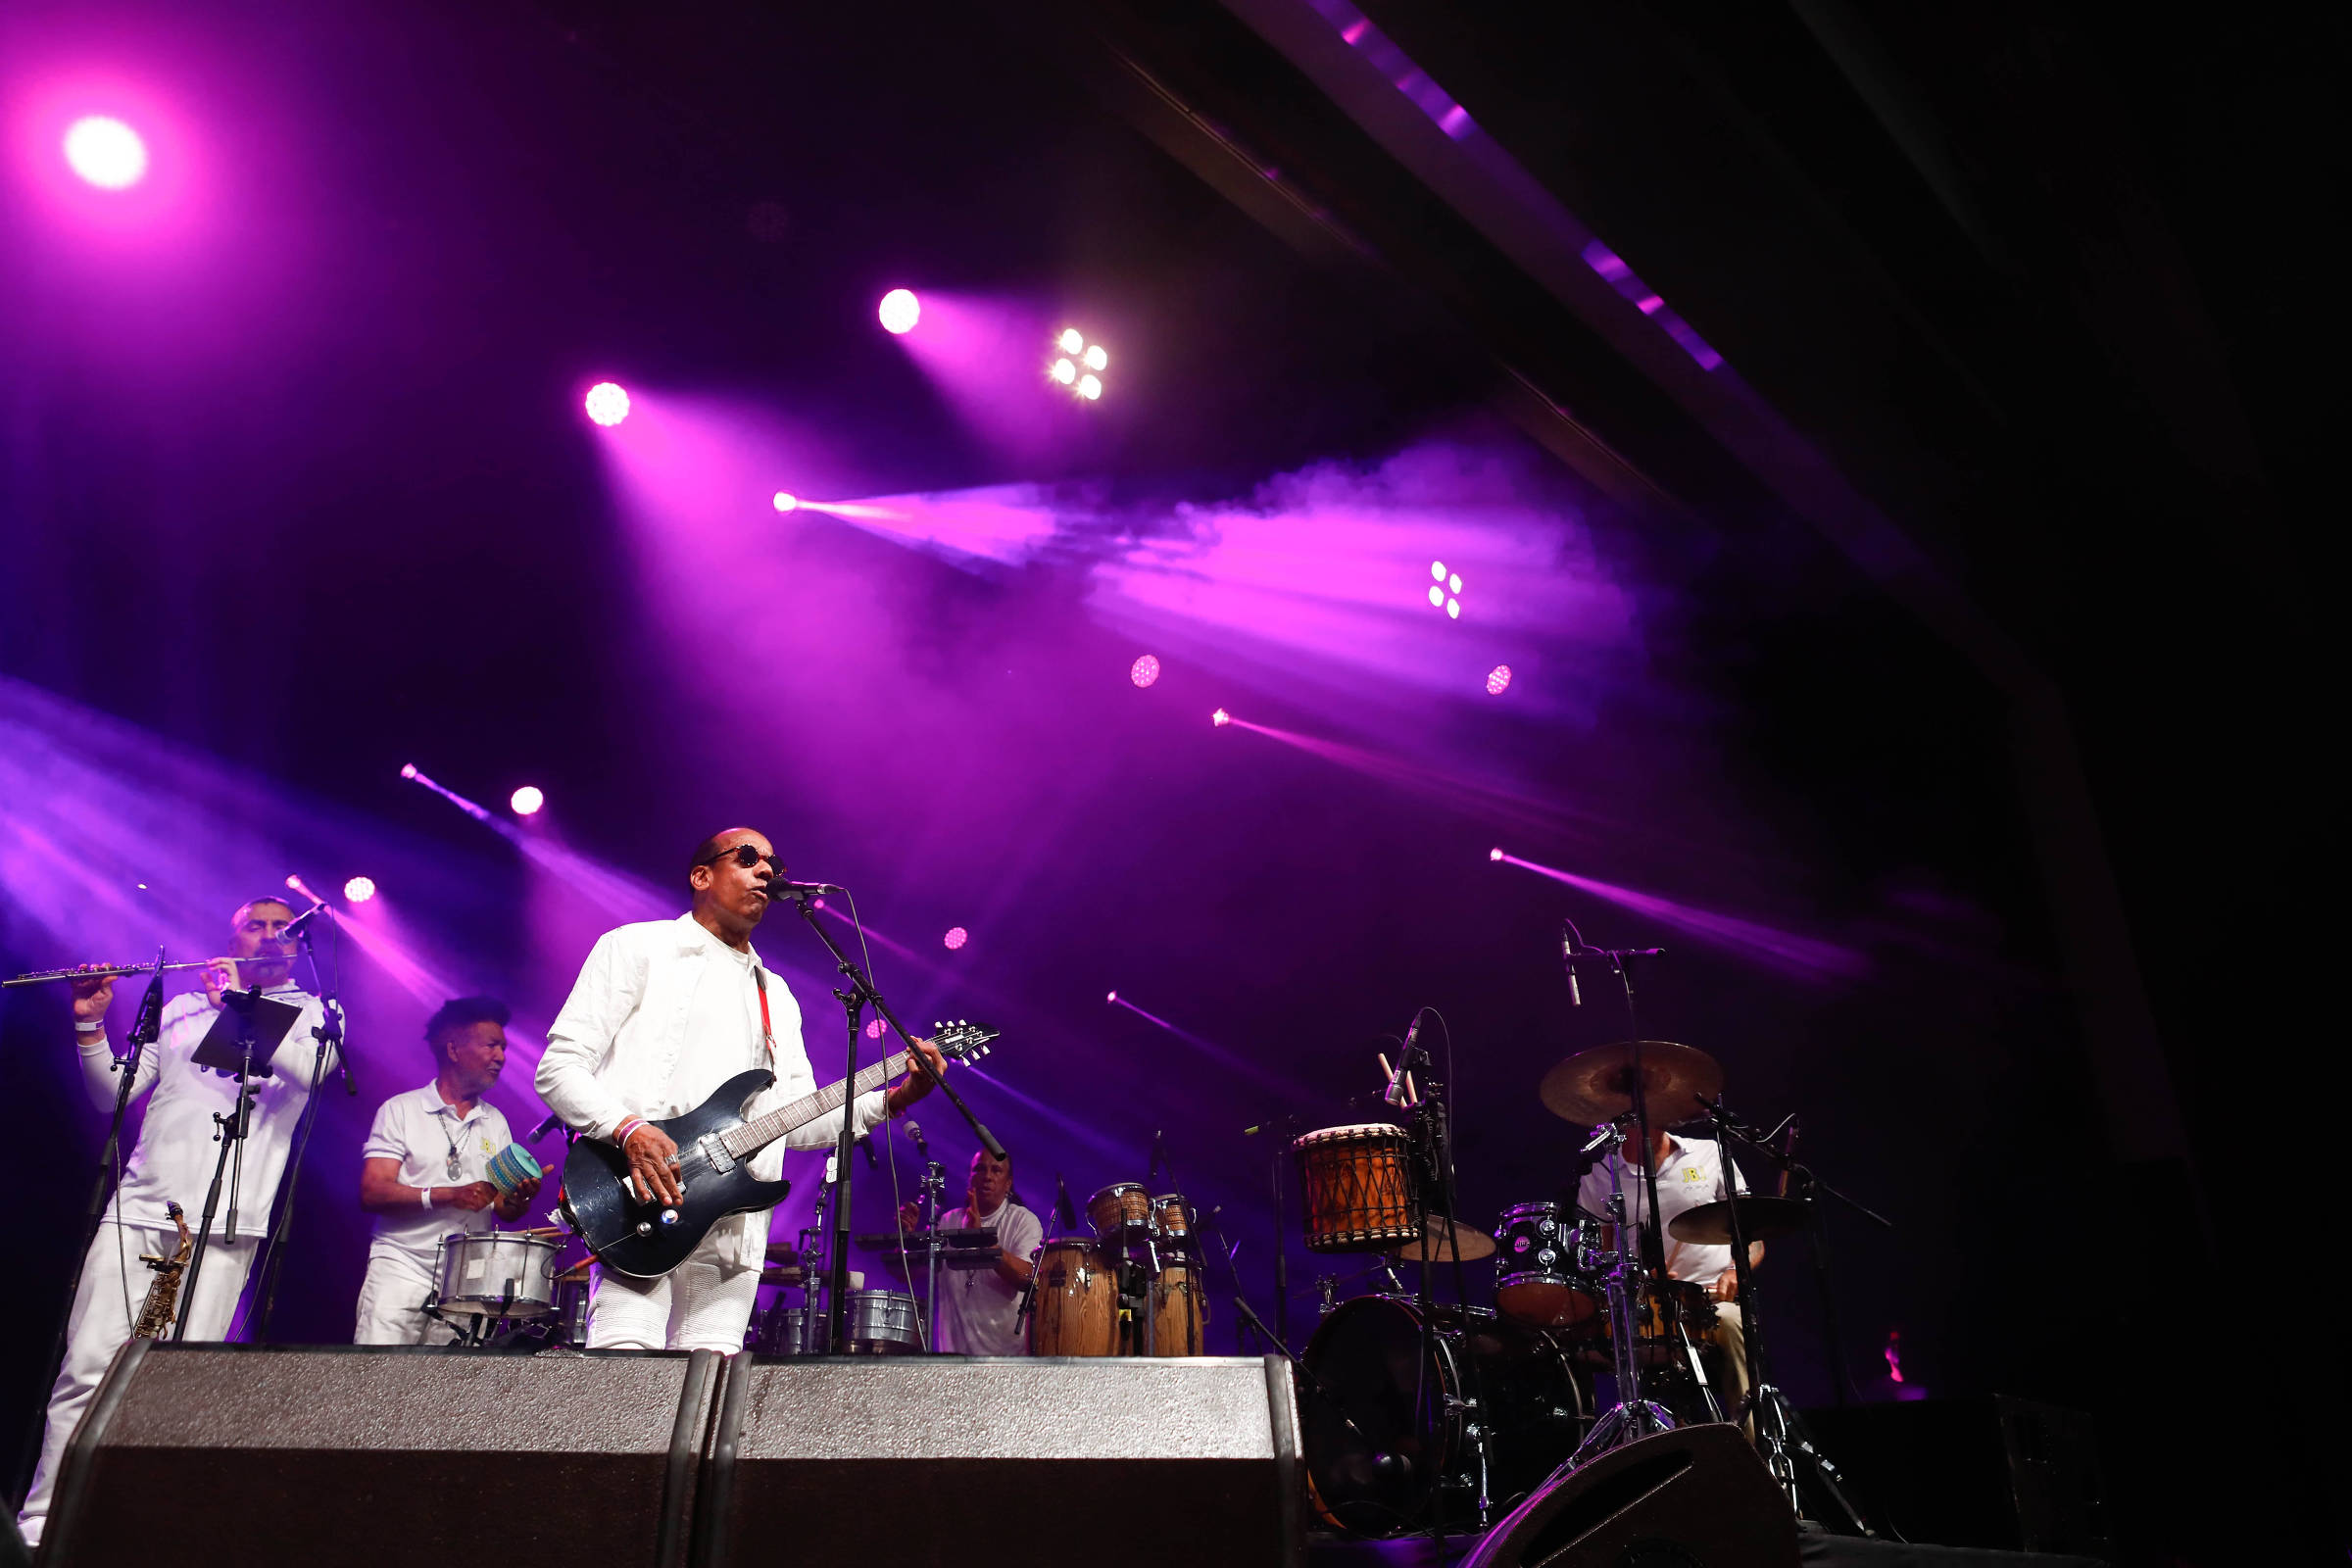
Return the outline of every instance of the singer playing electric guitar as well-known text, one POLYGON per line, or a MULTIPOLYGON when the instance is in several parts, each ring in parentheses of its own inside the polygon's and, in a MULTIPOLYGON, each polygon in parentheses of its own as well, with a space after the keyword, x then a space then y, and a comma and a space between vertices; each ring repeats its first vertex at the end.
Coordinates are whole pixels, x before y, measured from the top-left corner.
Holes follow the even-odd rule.
MULTIPOLYGON (((757 1292, 770 1207, 781 1195, 781 1149, 829 1147, 846 1113, 861 1131, 903 1111, 931 1089, 929 1074, 912 1074, 884 1093, 863 1074, 847 1105, 815 1091, 797 1001, 750 942, 786 871, 764 834, 734 827, 698 846, 687 871, 692 906, 680 919, 626 925, 600 938, 549 1034, 534 1085, 547 1105, 582 1136, 565 1167, 565 1202, 593 1246, 604 1236, 590 1321, 591 1348, 740 1349, 757 1292), (805 1105, 814 1119, 778 1128, 776 1112, 805 1105), (734 1125, 744 1118, 763 1126, 756 1138, 734 1125)), ((921 1044, 935 1072, 948 1060, 935 1045, 921 1044)))

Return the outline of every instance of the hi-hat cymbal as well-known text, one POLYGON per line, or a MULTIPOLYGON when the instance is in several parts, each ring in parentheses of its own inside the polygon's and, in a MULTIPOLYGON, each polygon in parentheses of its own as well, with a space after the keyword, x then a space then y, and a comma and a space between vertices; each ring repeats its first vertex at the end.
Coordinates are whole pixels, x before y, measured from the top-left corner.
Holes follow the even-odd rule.
MULTIPOLYGON (((1627 1114, 1633 1109, 1633 1042, 1615 1042, 1589 1049, 1559 1061, 1541 1081, 1539 1092, 1544 1104, 1557 1116, 1586 1128, 1627 1114)), ((1702 1113, 1701 1098, 1719 1098, 1724 1082, 1721 1065, 1704 1052, 1673 1042, 1643 1041, 1641 1046, 1646 1111, 1652 1127, 1665 1127, 1702 1113)))
MULTIPOLYGON (((1747 1242, 1768 1241, 1803 1233, 1810 1225, 1810 1205, 1801 1200, 1766 1195, 1744 1195, 1738 1199, 1740 1227, 1747 1242)), ((1665 1228, 1678 1241, 1694 1244, 1728 1246, 1731 1241, 1729 1201, 1721 1200, 1691 1207, 1674 1216, 1665 1228)))
POLYGON ((1491 1235, 1458 1222, 1453 1225, 1453 1241, 1450 1246, 1446 1239, 1446 1221, 1440 1216, 1426 1216, 1421 1242, 1396 1250, 1392 1255, 1399 1261, 1449 1263, 1457 1256, 1465 1263, 1491 1257, 1496 1250, 1496 1244, 1491 1235))

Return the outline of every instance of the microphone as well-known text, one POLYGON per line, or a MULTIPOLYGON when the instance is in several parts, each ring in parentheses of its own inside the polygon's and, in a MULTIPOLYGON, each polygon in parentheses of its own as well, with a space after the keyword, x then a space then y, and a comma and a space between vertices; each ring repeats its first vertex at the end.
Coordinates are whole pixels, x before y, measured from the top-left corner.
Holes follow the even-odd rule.
POLYGON ((928 1161, 928 1152, 927 1144, 917 1122, 909 1118, 905 1125, 905 1130, 917 1149, 919 1156, 928 1161))
POLYGON ((829 883, 792 881, 779 878, 771 878, 760 885, 770 898, 787 897, 801 898, 841 895, 845 889, 829 883))
POLYGON ((1389 1081, 1383 1095, 1384 1102, 1392 1106, 1402 1105, 1405 1100, 1404 1078, 1409 1068, 1420 1022, 1427 1008, 1416 1013, 1408 1028, 1399 1056, 1390 1075, 1389 1081))
POLYGON ((321 902, 296 915, 287 925, 281 934, 281 939, 290 940, 303 933, 312 921, 322 916, 331 917, 333 912, 328 905, 321 902))
POLYGON ((878 1158, 870 1134, 857 1139, 858 1146, 862 1150, 870 1168, 878 1170, 878 1158))
POLYGON ((1581 991, 1579 985, 1575 958, 1576 941, 1573 925, 1564 921, 1562 933, 1562 954, 1567 975, 1571 1005, 1581 1006, 1581 991))
POLYGON ((1163 1153, 1164 1132, 1155 1130, 1147 1181, 1152 1185, 1156 1185, 1163 1165, 1163 1153))
POLYGON ((533 1129, 524 1142, 534 1143, 543 1138, 561 1122, 561 1113, 552 1112, 533 1129))

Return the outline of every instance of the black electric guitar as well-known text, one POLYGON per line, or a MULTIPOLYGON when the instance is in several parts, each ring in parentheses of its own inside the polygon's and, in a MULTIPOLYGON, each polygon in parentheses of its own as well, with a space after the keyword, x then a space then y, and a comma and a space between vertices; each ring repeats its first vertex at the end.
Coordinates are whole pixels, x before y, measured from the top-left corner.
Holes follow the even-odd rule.
MULTIPOLYGON (((717 1221, 729 1214, 769 1210, 787 1196, 790 1182, 757 1180, 748 1168, 752 1155, 793 1131, 842 1106, 849 1098, 840 1082, 747 1121, 742 1109, 754 1096, 773 1085, 772 1073, 756 1068, 731 1078, 697 1108, 672 1119, 652 1122, 677 1146, 676 1170, 682 1199, 676 1205, 637 1200, 623 1152, 601 1140, 576 1138, 564 1165, 560 1210, 604 1265, 643 1279, 662 1275, 684 1260, 717 1221)), ((1001 1031, 960 1022, 939 1027, 932 1040, 950 1061, 976 1059, 1001 1031)), ((857 1073, 856 1088, 859 1095, 883 1087, 909 1067, 908 1053, 898 1052, 857 1073)))

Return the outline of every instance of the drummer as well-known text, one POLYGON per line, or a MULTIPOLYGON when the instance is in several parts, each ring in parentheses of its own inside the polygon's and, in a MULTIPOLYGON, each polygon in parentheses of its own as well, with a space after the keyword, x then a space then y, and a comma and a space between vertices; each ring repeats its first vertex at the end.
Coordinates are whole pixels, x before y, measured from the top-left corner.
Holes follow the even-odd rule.
MULTIPOLYGON (((941 1226, 988 1229, 997 1232, 1000 1256, 991 1269, 944 1269, 938 1284, 937 1349, 975 1355, 1022 1355, 1028 1350, 1019 1320, 1019 1303, 1033 1273, 1032 1253, 1043 1243, 1042 1219, 1013 1199, 1011 1154, 999 1160, 983 1149, 973 1154, 965 1209, 940 1215, 941 1226)), ((914 1204, 901 1208, 902 1228, 914 1229, 921 1219, 914 1204)))
POLYGON ((530 1177, 510 1197, 485 1178, 489 1161, 513 1142, 508 1121, 483 1096, 498 1080, 506 1059, 509 1006, 492 997, 452 999, 431 1015, 423 1032, 437 1070, 431 1083, 388 1099, 378 1109, 364 1150, 359 1202, 378 1216, 357 1312, 356 1344, 408 1345, 450 1342, 457 1333, 423 1314, 422 1303, 438 1284, 434 1273, 439 1242, 446 1234, 488 1230, 496 1220, 519 1220, 540 1183, 530 1177))
MULTIPOLYGON (((1738 1281, 1730 1246, 1686 1243, 1663 1231, 1682 1211, 1718 1200, 1722 1196, 1722 1154, 1715 1141, 1682 1138, 1660 1127, 1653 1129, 1652 1163, 1657 1172, 1657 1194, 1665 1250, 1664 1266, 1669 1277, 1701 1286, 1717 1306, 1722 1370, 1716 1374, 1730 1394, 1726 1416, 1743 1407, 1747 1390, 1741 1312, 1737 1300, 1738 1281)), ((1622 1178, 1628 1215, 1638 1237, 1644 1235, 1647 1196, 1641 1154, 1629 1136, 1622 1178)), ((1585 1173, 1578 1190, 1578 1205, 1592 1215, 1605 1214, 1611 1190, 1609 1159, 1596 1160, 1585 1173)), ((1759 1266, 1765 1253, 1763 1242, 1748 1245, 1749 1268, 1759 1266)), ((1737 1193, 1748 1191, 1735 1160, 1732 1173, 1737 1193)))

